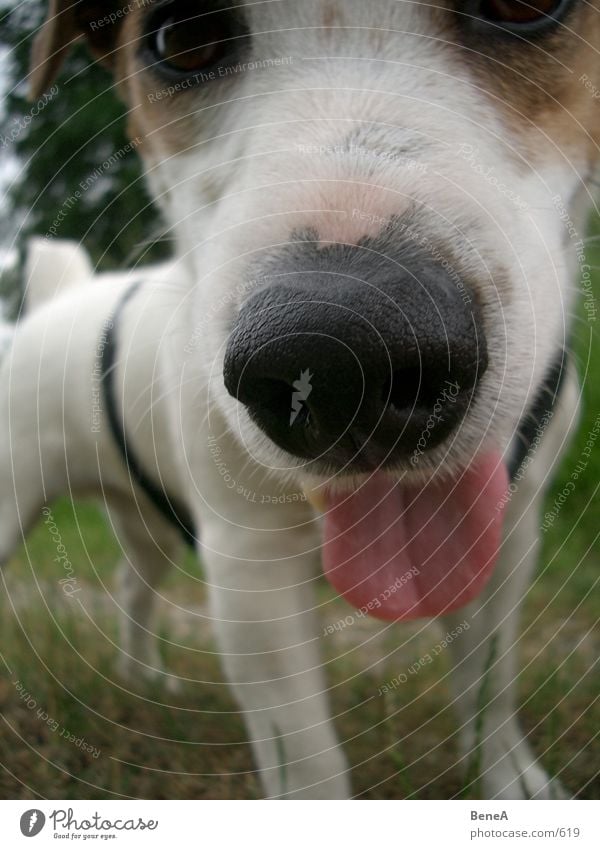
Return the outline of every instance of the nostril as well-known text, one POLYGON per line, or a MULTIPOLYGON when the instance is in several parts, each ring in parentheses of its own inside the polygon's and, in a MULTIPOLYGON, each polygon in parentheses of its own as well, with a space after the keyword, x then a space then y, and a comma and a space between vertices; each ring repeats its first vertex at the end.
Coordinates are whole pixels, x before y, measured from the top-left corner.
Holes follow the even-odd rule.
POLYGON ((263 378, 265 379, 255 380, 247 387, 245 394, 249 396, 249 401, 273 409, 282 409, 286 406, 289 406, 292 390, 291 386, 285 381, 279 379, 263 378))
POLYGON ((288 421, 290 426, 295 428, 308 427, 312 425, 310 409, 302 392, 297 391, 292 384, 280 379, 265 378, 258 381, 254 381, 250 390, 244 393, 252 398, 248 406, 257 407, 266 412, 275 419, 283 422, 288 421))
POLYGON ((447 373, 440 373, 439 370, 429 371, 420 367, 407 367, 394 371, 391 378, 386 381, 382 393, 383 409, 417 418, 434 410, 445 410, 451 419, 450 408, 458 412, 468 398, 468 393, 457 380, 447 373))
POLYGON ((390 378, 385 383, 382 395, 382 399, 386 407, 392 407, 398 410, 405 410, 412 407, 421 400, 424 393, 423 378, 422 370, 416 366, 395 370, 390 378))
POLYGON ((298 410, 293 410, 290 414, 290 422, 292 427, 298 428, 302 427, 307 428, 312 428, 313 423, 310 410, 307 404, 303 403, 298 410))

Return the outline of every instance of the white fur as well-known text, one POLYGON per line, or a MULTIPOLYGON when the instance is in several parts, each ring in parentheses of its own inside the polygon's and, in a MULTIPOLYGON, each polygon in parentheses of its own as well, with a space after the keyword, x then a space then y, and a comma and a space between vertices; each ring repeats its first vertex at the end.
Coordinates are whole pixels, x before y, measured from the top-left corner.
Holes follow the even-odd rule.
POLYGON ((25 281, 25 298, 28 311, 35 309, 47 301, 53 299, 61 292, 71 287, 84 284, 92 278, 94 272, 89 256, 78 243, 65 240, 52 240, 34 237, 29 240, 24 273, 25 281))
MULTIPOLYGON (((515 154, 519 140, 481 91, 471 70, 461 63, 423 4, 385 4, 374 27, 370 5, 357 0, 339 5, 354 27, 341 39, 316 26, 323 4, 307 0, 294 4, 250 4, 247 9, 251 31, 265 33, 255 39, 251 58, 293 57, 285 67, 236 75, 219 94, 204 88, 187 100, 185 110, 197 112, 190 149, 167 155, 158 140, 143 149, 150 185, 177 237, 177 264, 97 280, 90 286, 68 290, 24 320, 0 376, 0 537, 4 560, 36 518, 42 503, 62 493, 102 492, 123 544, 123 672, 161 675, 156 650, 148 639, 154 586, 178 551, 178 536, 130 482, 104 420, 99 433, 90 432, 90 398, 99 337, 122 291, 134 277, 146 281, 124 310, 117 381, 128 430, 148 472, 189 505, 199 528, 216 633, 227 673, 245 717, 267 796, 341 798, 350 794, 346 765, 329 716, 326 685, 316 643, 318 628, 313 586, 318 570, 319 529, 310 507, 303 501, 265 504, 263 498, 319 482, 304 474, 299 460, 274 447, 224 389, 221 371, 230 318, 258 283, 252 278, 254 264, 297 231, 316 228, 322 241, 354 242, 380 229, 373 221, 418 211, 420 233, 449 253, 460 276, 473 282, 481 301, 491 361, 476 400, 458 434, 429 453, 429 466, 443 470, 469 461, 484 445, 506 450, 558 346, 565 342, 565 317, 573 306, 573 259, 552 198, 559 193, 575 218, 579 165, 559 158, 525 166, 515 154), (464 154, 465 145, 524 201, 522 209, 478 175, 464 154), (356 156, 347 145, 350 134, 366 152, 356 156), (306 154, 306 146, 330 146, 332 153, 306 154), (217 441, 220 464, 209 448, 217 441), (219 109, 205 109, 221 96, 219 109)), ((548 798, 562 793, 537 764, 515 720, 514 680, 518 605, 533 568, 541 500, 551 471, 572 427, 578 389, 571 376, 557 413, 508 510, 503 551, 491 585, 465 613, 473 624, 457 655, 453 673, 464 757, 473 749, 476 695, 493 631, 499 633, 500 663, 494 675, 482 746, 483 793, 495 798, 548 798)))

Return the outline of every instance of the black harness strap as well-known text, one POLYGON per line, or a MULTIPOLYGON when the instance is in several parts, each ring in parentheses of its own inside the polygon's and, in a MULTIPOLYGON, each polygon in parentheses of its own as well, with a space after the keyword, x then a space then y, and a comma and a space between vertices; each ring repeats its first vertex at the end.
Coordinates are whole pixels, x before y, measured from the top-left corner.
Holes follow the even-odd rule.
POLYGON ((112 434, 131 477, 166 520, 177 527, 187 545, 194 547, 196 540, 195 527, 187 508, 169 495, 146 474, 127 438, 123 416, 118 409, 115 384, 118 344, 118 333, 119 321, 123 308, 139 288, 139 281, 129 287, 118 303, 105 332, 105 337, 100 359, 101 371, 101 382, 105 407, 112 434))
POLYGON ((549 369, 536 395, 531 407, 521 420, 516 436, 516 445, 508 468, 511 481, 514 480, 535 441, 539 436, 545 425, 545 419, 551 414, 560 394, 568 364, 568 357, 565 350, 561 348, 549 369))

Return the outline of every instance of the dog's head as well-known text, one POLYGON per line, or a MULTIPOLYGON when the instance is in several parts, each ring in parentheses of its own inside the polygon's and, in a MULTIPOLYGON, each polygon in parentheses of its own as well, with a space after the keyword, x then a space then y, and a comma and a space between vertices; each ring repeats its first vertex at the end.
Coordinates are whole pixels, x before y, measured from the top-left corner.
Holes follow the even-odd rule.
MULTIPOLYGON (((505 481, 498 469, 557 350, 565 343, 567 315, 572 308, 574 275, 600 135, 599 13, 595 0, 443 0, 437 3, 387 0, 312 0, 229 4, 218 0, 114 0, 110 3, 56 0, 34 50, 33 87, 39 92, 49 84, 70 42, 85 36, 93 52, 113 69, 157 199, 174 230, 196 281, 182 353, 211 386, 211 398, 233 431, 258 461, 314 481, 385 469, 405 478, 407 488, 441 470, 442 476, 464 469, 455 504, 469 511, 474 492, 488 486, 496 501, 505 481)), ((377 474, 374 497, 384 499, 377 474)), ((350 509, 339 522, 348 527, 350 509)))

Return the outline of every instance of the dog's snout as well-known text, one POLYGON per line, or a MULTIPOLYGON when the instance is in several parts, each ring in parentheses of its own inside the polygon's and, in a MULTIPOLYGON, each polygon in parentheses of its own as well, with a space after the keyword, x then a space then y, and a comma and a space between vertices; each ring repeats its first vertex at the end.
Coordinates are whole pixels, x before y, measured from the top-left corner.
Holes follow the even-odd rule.
POLYGON ((355 273, 360 263, 347 256, 352 273, 343 273, 338 264, 326 271, 321 262, 308 270, 296 268, 279 282, 261 289, 242 306, 225 354, 224 377, 227 391, 246 406, 254 421, 277 445, 297 456, 313 460, 319 458, 337 467, 348 463, 358 471, 426 452, 447 437, 462 420, 476 384, 488 365, 484 331, 475 299, 440 266, 430 262, 404 267, 394 263, 380 264, 371 276, 355 273))

